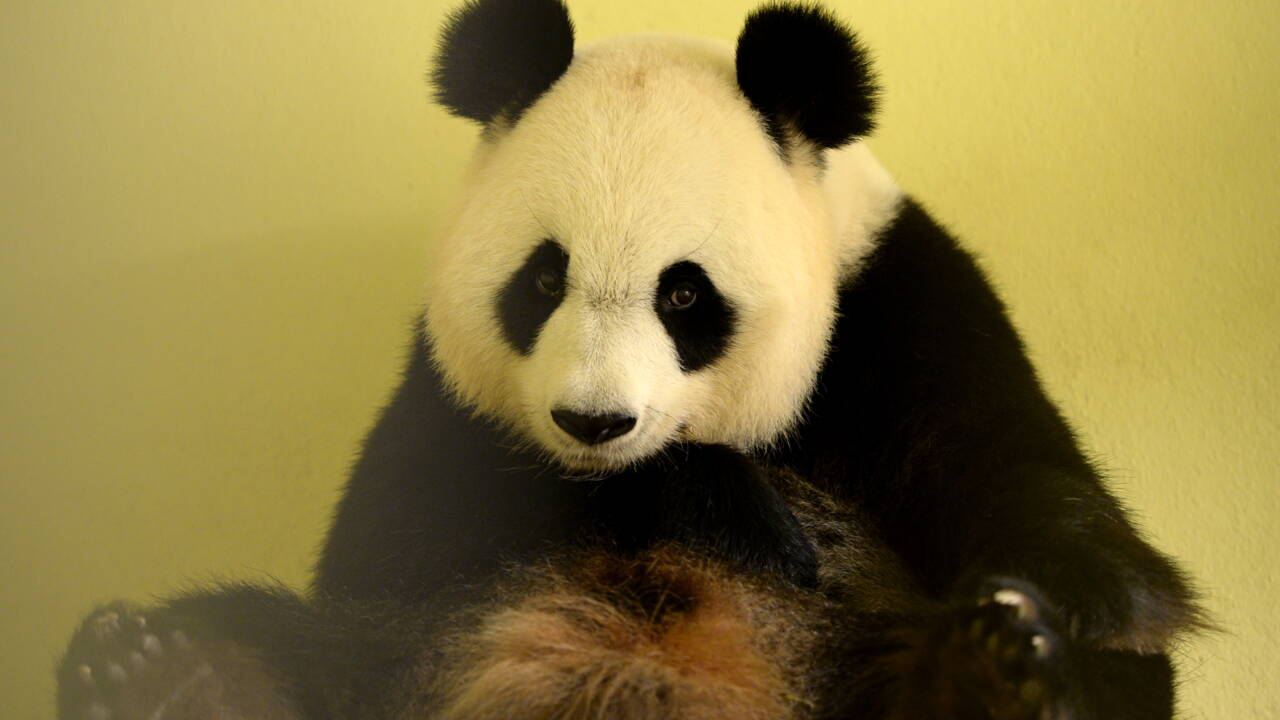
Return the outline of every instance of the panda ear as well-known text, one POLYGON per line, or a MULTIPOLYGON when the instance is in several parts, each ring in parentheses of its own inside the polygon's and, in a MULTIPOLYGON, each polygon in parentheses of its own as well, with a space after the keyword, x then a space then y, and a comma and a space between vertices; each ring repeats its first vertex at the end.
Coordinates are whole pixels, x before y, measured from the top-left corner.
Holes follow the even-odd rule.
POLYGON ((878 90, 868 54, 852 32, 829 12, 814 5, 775 3, 760 8, 749 15, 737 42, 736 69, 739 87, 757 111, 764 115, 770 134, 785 148, 788 133, 797 133, 823 150, 839 147, 873 130, 878 90))
POLYGON ((524 111, 562 75, 572 60, 574 47, 573 26, 566 7, 560 0, 470 0, 450 14, 441 33, 431 78, 436 100, 453 114, 488 125, 496 120, 514 123, 524 111))

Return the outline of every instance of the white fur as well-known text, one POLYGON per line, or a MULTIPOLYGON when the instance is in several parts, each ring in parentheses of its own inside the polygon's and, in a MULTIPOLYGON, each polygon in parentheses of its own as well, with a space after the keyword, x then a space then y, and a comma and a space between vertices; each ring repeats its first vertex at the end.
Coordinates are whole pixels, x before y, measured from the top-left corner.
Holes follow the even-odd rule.
POLYGON ((492 129, 475 156, 461 201, 444 231, 432 261, 426 316, 437 364, 460 399, 481 414, 499 419, 571 468, 612 468, 651 455, 676 438, 754 448, 779 438, 798 418, 823 359, 831 331, 838 283, 863 254, 897 203, 898 189, 865 147, 857 145, 829 154, 825 175, 812 163, 782 161, 735 82, 731 49, 722 44, 650 34, 621 38, 580 49, 563 77, 511 129, 492 129), (711 365, 693 373, 681 372, 674 346, 652 307, 660 271, 683 259, 698 262, 737 313, 737 326, 728 351, 711 365), (565 300, 544 326, 529 357, 522 357, 504 341, 496 307, 498 294, 536 245, 551 237, 570 254, 565 300), (554 406, 590 413, 630 413, 639 419, 633 432, 601 445, 586 447, 556 427, 549 414, 554 406))
POLYGON ((902 196, 902 191, 894 179, 873 155, 865 143, 858 142, 826 154, 827 169, 823 181, 827 204, 833 220, 842 278, 846 279, 856 273, 861 261, 873 246, 875 237, 896 215, 902 196))

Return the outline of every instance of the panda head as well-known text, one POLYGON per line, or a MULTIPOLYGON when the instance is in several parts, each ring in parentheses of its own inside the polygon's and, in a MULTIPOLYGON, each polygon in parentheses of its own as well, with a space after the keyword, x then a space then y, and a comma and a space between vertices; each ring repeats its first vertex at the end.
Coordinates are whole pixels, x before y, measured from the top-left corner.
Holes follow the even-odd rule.
POLYGON ((749 16, 735 50, 714 43, 656 35, 624 37, 575 50, 569 14, 559 0, 473 0, 451 15, 443 32, 433 77, 438 101, 454 114, 482 123, 484 132, 458 204, 432 256, 425 325, 436 364, 462 403, 504 424, 572 470, 604 470, 643 460, 675 441, 722 443, 744 448, 764 446, 784 435, 802 411, 826 350, 844 252, 823 188, 823 155, 870 131, 875 91, 865 55, 850 33, 826 13, 808 6, 768 5, 749 16))

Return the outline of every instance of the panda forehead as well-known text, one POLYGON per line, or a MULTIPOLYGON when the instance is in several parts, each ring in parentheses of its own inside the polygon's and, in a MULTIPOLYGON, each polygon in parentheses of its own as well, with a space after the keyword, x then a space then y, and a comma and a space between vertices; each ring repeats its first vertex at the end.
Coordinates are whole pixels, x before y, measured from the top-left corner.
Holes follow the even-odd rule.
POLYGON ((649 283, 670 265, 687 261, 704 265, 709 261, 714 264, 715 249, 723 244, 698 228, 664 228, 654 233, 625 233, 620 236, 609 235, 580 237, 578 242, 561 243, 570 257, 569 269, 571 281, 593 285, 649 283))
POLYGON ((518 178, 523 201, 543 223, 562 219, 575 230, 594 224, 613 232, 656 230, 663 224, 696 225, 700 216, 730 211, 734 202, 746 202, 742 184, 763 176, 785 183, 785 171, 758 117, 742 97, 734 79, 730 48, 720 43, 657 35, 616 38, 581 49, 566 74, 511 127, 493 139, 486 165, 506 178, 518 178))

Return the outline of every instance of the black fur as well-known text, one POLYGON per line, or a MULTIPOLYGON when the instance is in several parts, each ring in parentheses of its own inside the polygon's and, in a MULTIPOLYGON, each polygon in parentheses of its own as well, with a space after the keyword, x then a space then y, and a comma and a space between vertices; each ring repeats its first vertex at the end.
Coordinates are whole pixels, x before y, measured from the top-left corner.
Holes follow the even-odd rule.
POLYGON ((918 576, 926 591, 937 597, 968 600, 978 579, 995 574, 1027 578, 1065 608, 1077 638, 1095 642, 1156 628, 1172 629, 1196 619, 1186 580, 1169 560, 1142 540, 1077 445, 1072 432, 1044 392, 1001 303, 973 259, 915 201, 907 200, 858 274, 842 292, 833 343, 804 421, 776 458, 806 477, 839 479, 841 492, 874 515, 887 541, 918 576))
POLYGON ((498 318, 506 339, 522 355, 529 355, 543 325, 563 300, 569 256, 559 244, 551 240, 546 240, 531 253, 520 269, 516 271, 500 293, 496 303, 498 318), (548 292, 546 287, 539 287, 539 273, 549 273, 560 280, 560 292, 548 292))
POLYGON ((662 457, 603 481, 591 498, 589 514, 604 537, 614 538, 618 548, 638 552, 668 540, 704 552, 739 570, 778 573, 799 587, 814 587, 818 581, 816 553, 784 500, 755 463, 734 450, 720 446, 682 444, 669 448, 662 457))
POLYGON ((837 148, 873 130, 878 90, 868 54, 851 31, 827 11, 817 6, 778 2, 763 7, 750 14, 737 42, 736 65, 738 83, 745 96, 763 117, 769 132, 780 147, 787 147, 789 131, 795 131, 822 149, 837 148))
POLYGON ((560 78, 573 59, 574 31, 566 6, 558 0, 471 0, 450 15, 443 29, 431 76, 437 101, 455 115, 488 124, 496 120, 514 124, 528 107, 560 78))
POLYGON ((730 303, 721 296, 700 265, 690 261, 683 261, 667 267, 660 275, 654 299, 655 311, 675 345, 682 370, 692 372, 708 366, 724 353, 733 334, 736 314, 730 303), (696 291, 696 300, 687 307, 675 307, 670 299, 673 290, 684 283, 696 291))

